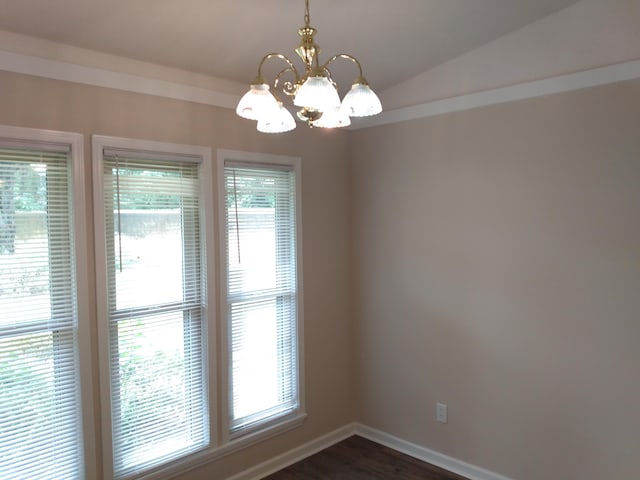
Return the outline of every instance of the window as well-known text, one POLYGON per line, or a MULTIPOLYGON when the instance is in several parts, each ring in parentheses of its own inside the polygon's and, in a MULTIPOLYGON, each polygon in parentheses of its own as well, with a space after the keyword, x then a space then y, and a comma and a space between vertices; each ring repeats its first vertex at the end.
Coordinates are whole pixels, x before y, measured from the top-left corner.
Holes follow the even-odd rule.
POLYGON ((224 278, 223 295, 225 299, 229 392, 229 434, 232 439, 301 413, 299 336, 301 332, 298 264, 299 160, 285 157, 263 157, 245 153, 221 151, 223 186, 222 215, 224 238, 224 278))
POLYGON ((74 172, 82 179, 82 136, 6 127, 0 127, 0 460, 0 476, 3 480, 33 478, 57 480, 85 478, 81 406, 81 391, 79 375, 79 321, 86 319, 87 309, 84 286, 86 279, 76 264, 76 251, 85 252, 84 237, 75 233, 74 202, 79 219, 84 215, 81 205, 85 201, 80 181, 74 189, 74 172))
POLYGON ((98 288, 106 293, 101 310, 102 344, 106 349, 105 361, 109 375, 109 384, 102 387, 110 392, 110 423, 105 430, 109 430, 113 471, 107 477, 124 478, 208 447, 210 440, 209 409, 207 379, 207 307, 205 239, 203 228, 201 187, 204 149, 94 136, 94 147, 100 164, 96 184, 96 209, 105 233, 96 239, 104 262, 104 277, 98 288))
POLYGON ((208 148, 97 136, 93 136, 94 209, 96 253, 96 291, 103 446, 102 459, 95 452, 92 346, 88 324, 90 319, 82 135, 0 126, 0 477, 4 480, 40 479, 55 480, 166 478, 179 472, 181 467, 207 461, 299 424, 305 416, 301 373, 300 203, 299 159, 222 151, 219 165, 222 277, 220 313, 208 302, 215 297, 213 241, 213 199, 211 155, 208 148), (216 357, 224 359, 222 382, 217 379, 216 357), (105 470, 101 476, 94 467, 101 463, 105 470))
POLYGON ((124 480, 144 475, 146 479, 176 474, 188 462, 202 462, 299 424, 304 417, 301 383, 301 301, 299 276, 299 159, 243 154, 240 161, 226 157, 219 164, 222 263, 221 312, 208 302, 216 293, 213 283, 215 268, 213 248, 213 193, 210 149, 205 148, 99 136, 93 136, 97 290, 102 401, 105 478, 124 480), (218 383, 215 358, 223 359, 222 381, 218 383), (221 441, 214 435, 218 430, 224 434, 221 441))

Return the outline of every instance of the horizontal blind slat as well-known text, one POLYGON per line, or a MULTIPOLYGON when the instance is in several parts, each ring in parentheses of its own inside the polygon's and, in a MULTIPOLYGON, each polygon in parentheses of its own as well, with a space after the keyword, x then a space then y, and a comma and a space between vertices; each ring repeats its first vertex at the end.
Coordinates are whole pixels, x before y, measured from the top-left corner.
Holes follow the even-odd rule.
POLYGON ((204 360, 204 321, 202 295, 204 243, 201 238, 201 217, 199 165, 194 157, 151 152, 107 151, 112 155, 103 159, 104 193, 103 205, 107 226, 108 308, 111 380, 113 461, 116 478, 137 473, 208 445, 208 414, 204 360))
POLYGON ((227 164, 224 169, 227 270, 226 286, 230 336, 231 416, 230 420, 232 432, 237 432, 262 424, 296 409, 298 404, 297 377, 296 253, 295 174, 290 168, 274 168, 270 166, 250 166, 246 164, 227 164))
POLYGON ((82 440, 80 426, 79 386, 76 337, 75 274, 71 180, 69 147, 49 144, 31 144, 27 141, 9 142, 0 139, 0 309, 3 313, 0 319, 0 447, 0 475, 3 479, 42 478, 78 478, 82 453, 82 440))

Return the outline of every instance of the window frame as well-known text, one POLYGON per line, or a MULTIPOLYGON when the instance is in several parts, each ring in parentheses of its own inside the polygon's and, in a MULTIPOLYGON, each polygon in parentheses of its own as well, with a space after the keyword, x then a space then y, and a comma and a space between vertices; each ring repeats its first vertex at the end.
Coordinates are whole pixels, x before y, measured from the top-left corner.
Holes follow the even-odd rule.
POLYGON ((203 325, 204 337, 204 379, 206 383, 209 415, 209 446, 201 450, 183 455, 152 467, 139 474, 132 474, 136 478, 160 478, 184 471, 185 467, 192 465, 194 460, 206 458, 218 442, 216 414, 215 406, 217 397, 216 391, 217 379, 216 357, 214 348, 216 344, 215 313, 216 286, 215 251, 212 175, 211 149, 206 147, 97 135, 92 135, 92 141, 95 245, 98 331, 98 346, 100 381, 103 472, 105 479, 114 479, 114 465, 111 388, 109 343, 110 331, 108 315, 108 274, 106 244, 106 218, 104 210, 104 178, 103 165, 104 151, 110 149, 129 151, 135 156, 148 156, 153 159, 161 160, 163 156, 188 156, 196 158, 200 169, 200 188, 202 223, 203 251, 206 282, 203 293, 204 319, 203 325))
POLYGON ((304 367, 304 342, 302 262, 302 202, 301 159, 297 157, 254 153, 221 149, 217 149, 217 166, 213 164, 211 149, 207 147, 97 135, 92 135, 92 143, 95 262, 99 387, 101 406, 102 479, 109 480, 114 478, 112 435, 110 361, 109 357, 108 281, 104 203, 104 175, 102 164, 105 149, 128 150, 138 156, 145 153, 156 159, 159 154, 200 156, 201 208, 202 212, 206 277, 206 367, 209 407, 209 447, 162 463, 134 476, 137 480, 152 480, 169 478, 233 453, 300 426, 306 418, 304 367), (230 429, 229 369, 228 354, 231 348, 228 339, 226 301, 226 251, 224 208, 224 160, 260 165, 287 166, 295 173, 295 201, 297 304, 297 371, 298 408, 281 417, 262 422, 259 427, 241 435, 232 435, 230 429))
POLYGON ((83 445, 80 470, 84 473, 84 480, 94 480, 98 479, 97 462, 98 457, 96 437, 93 394, 95 386, 92 365, 90 311, 89 297, 91 293, 89 287, 90 281, 88 255, 88 228, 86 204, 84 155, 84 136, 78 133, 0 125, 0 139, 10 142, 22 143, 27 146, 37 148, 38 144, 43 145, 59 145, 69 149, 69 166, 71 173, 69 197, 70 201, 71 214, 74 223, 72 255, 75 259, 75 298, 77 341, 76 345, 80 404, 78 405, 83 445))
POLYGON ((226 394, 222 395, 221 416, 222 443, 240 448, 296 427, 302 424, 306 418, 304 367, 303 275, 302 254, 302 196, 301 161, 299 157, 258 153, 223 149, 217 149, 217 155, 219 242, 220 274, 220 303, 219 312, 221 345, 220 350, 221 378, 226 394), (287 167, 293 171, 295 178, 296 276, 297 288, 296 302, 297 318, 297 378, 298 408, 279 417, 267 419, 244 432, 234 433, 231 428, 231 391, 230 354, 231 344, 228 325, 227 294, 228 271, 227 272, 225 186, 224 169, 227 162, 259 167, 287 167))
POLYGON ((304 327, 303 316, 301 159, 297 157, 274 155, 219 149, 217 153, 217 170, 212 159, 211 148, 162 142, 96 135, 91 136, 92 176, 86 177, 84 158, 85 150, 84 135, 75 133, 0 125, 0 139, 30 145, 60 145, 69 149, 71 212, 74 221, 75 291, 75 307, 77 311, 77 345, 79 380, 79 414, 83 443, 83 480, 113 479, 113 463, 108 339, 110 326, 106 320, 108 296, 106 287, 108 279, 105 218, 103 204, 103 181, 102 156, 105 148, 143 152, 199 156, 204 246, 206 277, 205 325, 207 390, 209 405, 209 448, 182 456, 135 476, 139 479, 169 478, 298 427, 306 419, 304 368, 304 327), (230 435, 230 413, 228 355, 230 347, 227 335, 225 241, 216 246, 218 233, 222 240, 226 229, 224 217, 224 160, 230 160, 258 165, 285 165, 295 171, 295 220, 296 236, 298 409, 281 417, 263 422, 258 428, 240 436, 230 435), (88 217, 86 184, 93 179, 93 217, 88 217), (94 236, 95 272, 89 254, 90 228, 94 236), (92 309, 91 301, 95 288, 96 311, 92 309), (97 312, 97 326, 91 323, 93 311, 97 312))

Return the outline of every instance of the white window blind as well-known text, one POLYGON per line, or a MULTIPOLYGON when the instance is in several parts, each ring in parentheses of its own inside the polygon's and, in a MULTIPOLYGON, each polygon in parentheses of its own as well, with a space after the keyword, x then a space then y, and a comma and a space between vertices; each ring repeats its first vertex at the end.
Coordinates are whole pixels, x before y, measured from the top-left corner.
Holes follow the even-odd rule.
POLYGON ((112 433, 114 472, 116 478, 125 477, 206 447, 209 442, 209 417, 207 408, 205 317, 203 310, 205 292, 204 245, 202 240, 199 169, 198 163, 165 158, 153 159, 153 154, 146 154, 140 158, 128 154, 121 156, 116 152, 103 158, 104 203, 106 242, 112 433))
POLYGON ((77 352, 77 315, 70 154, 68 148, 40 145, 7 146, 0 141, 0 474, 2 480, 35 479, 84 479, 77 352))
POLYGON ((296 199, 295 173, 292 169, 279 166, 236 164, 227 161, 224 168, 226 247, 226 292, 229 345, 230 401, 230 428, 232 435, 240 435, 296 411, 299 407, 297 326, 296 199))

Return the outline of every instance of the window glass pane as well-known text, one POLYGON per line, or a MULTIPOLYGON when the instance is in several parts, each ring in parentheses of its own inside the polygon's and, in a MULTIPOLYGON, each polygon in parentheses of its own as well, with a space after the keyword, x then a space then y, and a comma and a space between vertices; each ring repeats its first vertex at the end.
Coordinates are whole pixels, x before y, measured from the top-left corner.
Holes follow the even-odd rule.
POLYGON ((276 257, 273 253, 276 247, 276 237, 275 212, 273 206, 273 194, 270 194, 271 199, 260 203, 247 199, 236 208, 234 204, 232 223, 238 223, 228 231, 228 239, 229 263, 228 267, 229 283, 229 293, 240 293, 244 291, 254 291, 276 288, 276 257))
POLYGON ((180 210, 171 208, 148 210, 130 208, 115 214, 117 229, 113 242, 121 249, 115 257, 116 287, 116 304, 118 309, 128 308, 143 305, 151 305, 182 300, 182 239, 180 210), (126 287, 137 284, 147 285, 151 288, 141 289, 132 289, 126 287))
POLYGON ((9 480, 30 478, 51 479, 83 479, 78 368, 77 360, 75 286, 73 247, 73 218, 71 212, 70 173, 68 153, 6 148, 0 149, 0 479, 9 480))
POLYGON ((293 171, 281 168, 242 165, 225 167, 226 244, 227 260, 227 310, 230 333, 231 415, 231 428, 233 432, 239 432, 298 409, 297 360, 297 306, 295 200, 295 175, 293 171))
POLYGON ((113 344, 117 346, 117 351, 112 352, 113 369, 118 372, 118 390, 114 396, 114 411, 119 415, 114 419, 115 455, 119 462, 116 470, 125 472, 132 467, 151 464, 177 456, 203 445, 207 427, 203 401, 202 368, 200 356, 201 323, 196 310, 194 319, 191 314, 180 311, 166 314, 120 321, 113 333, 113 344))
POLYGON ((137 473, 205 447, 209 444, 209 424, 205 369, 204 270, 204 245, 201 238, 199 167, 197 163, 154 159, 147 151, 145 158, 110 156, 104 158, 104 208, 106 232, 108 314, 111 385, 111 410, 114 471, 116 478, 137 473))
POLYGON ((5 150, 0 155, 4 154, 5 161, 0 161, 0 277, 0 309, 3 313, 0 319, 0 323, 5 325, 31 322, 35 320, 48 320, 51 315, 50 287, 49 280, 49 243, 47 225, 47 201, 46 178, 47 165, 41 162, 31 163, 26 159, 18 160, 26 155, 5 150))
POLYGON ((45 332, 0 339, 0 476, 3 480, 33 478, 60 479, 65 478, 74 479, 82 477, 79 463, 80 451, 79 434, 75 412, 76 391, 74 341, 73 332, 45 332))
POLYGON ((183 301, 183 226, 193 229, 195 225, 184 225, 197 219, 198 204, 192 195, 197 195, 197 177, 179 166, 155 167, 150 163, 116 158, 107 162, 105 194, 105 204, 113 209, 109 229, 113 234, 113 241, 110 245, 111 268, 115 275, 112 293, 115 297, 116 309, 183 301))
POLYGON ((248 416, 256 412, 269 409, 278 404, 278 367, 276 303, 274 299, 267 299, 261 302, 252 302, 248 304, 231 305, 232 328, 231 332, 232 342, 233 402, 233 414, 235 418, 248 416))

